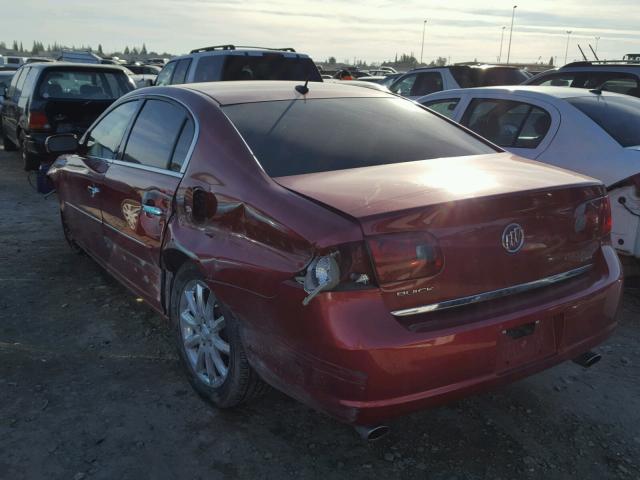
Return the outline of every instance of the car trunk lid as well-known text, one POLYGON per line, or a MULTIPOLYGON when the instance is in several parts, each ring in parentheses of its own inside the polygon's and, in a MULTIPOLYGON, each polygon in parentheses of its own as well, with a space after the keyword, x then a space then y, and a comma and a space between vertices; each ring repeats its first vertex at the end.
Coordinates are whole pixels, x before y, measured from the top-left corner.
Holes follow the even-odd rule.
POLYGON ((425 232, 436 242, 443 259, 442 269, 432 277, 380 282, 387 306, 393 311, 475 295, 537 280, 575 269, 590 264, 600 243, 600 237, 592 232, 579 231, 576 215, 578 207, 604 194, 604 189, 596 180, 575 173, 529 161, 505 153, 501 154, 441 159, 277 178, 281 185, 357 219, 367 242, 379 236, 410 232, 425 232), (518 224, 524 231, 524 244, 518 252, 510 253, 503 245, 503 238, 508 226, 518 224))

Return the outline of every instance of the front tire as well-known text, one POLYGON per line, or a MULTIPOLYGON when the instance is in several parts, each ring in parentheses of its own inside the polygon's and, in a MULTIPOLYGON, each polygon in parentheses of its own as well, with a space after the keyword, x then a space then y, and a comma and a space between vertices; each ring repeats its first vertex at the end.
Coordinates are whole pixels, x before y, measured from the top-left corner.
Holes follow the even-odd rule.
POLYGON ((190 264, 185 264, 176 275, 171 295, 170 316, 177 346, 182 364, 193 387, 203 398, 220 408, 231 408, 251 400, 263 392, 266 386, 249 364, 241 338, 238 322, 229 310, 219 302, 213 291, 209 288, 198 268, 190 264))

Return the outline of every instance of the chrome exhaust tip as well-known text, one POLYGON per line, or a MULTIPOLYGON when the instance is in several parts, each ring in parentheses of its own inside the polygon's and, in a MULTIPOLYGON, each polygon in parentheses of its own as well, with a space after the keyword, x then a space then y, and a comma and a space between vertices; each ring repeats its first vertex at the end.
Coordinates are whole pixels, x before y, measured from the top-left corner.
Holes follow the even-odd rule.
POLYGON ((573 362, 585 368, 588 368, 594 365, 600 361, 602 357, 600 354, 590 351, 589 351, 573 359, 573 362))
POLYGON ((379 439, 385 436, 390 431, 389 427, 385 425, 367 426, 362 425, 358 425, 354 427, 356 431, 363 440, 370 441, 374 441, 379 439))

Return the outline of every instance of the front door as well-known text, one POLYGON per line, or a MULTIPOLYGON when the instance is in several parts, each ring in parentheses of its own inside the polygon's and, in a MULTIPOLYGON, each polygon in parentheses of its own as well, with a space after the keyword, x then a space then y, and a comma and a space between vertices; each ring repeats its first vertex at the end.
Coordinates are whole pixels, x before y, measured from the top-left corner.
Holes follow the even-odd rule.
POLYGON ((182 177, 180 171, 194 136, 193 121, 187 111, 181 106, 171 101, 151 97, 145 101, 118 159, 113 161, 105 177, 102 210, 104 236, 107 244, 109 267, 123 282, 157 308, 161 307, 162 278, 161 263, 161 249, 164 230, 173 212, 174 195, 182 177))
POLYGON ((112 160, 116 157, 125 132, 139 105, 139 101, 131 101, 118 106, 103 117, 87 134, 80 148, 80 154, 68 157, 67 176, 64 181, 65 186, 62 201, 64 220, 74 240, 84 249, 103 262, 106 257, 106 247, 103 236, 101 206, 104 193, 104 178, 112 160))

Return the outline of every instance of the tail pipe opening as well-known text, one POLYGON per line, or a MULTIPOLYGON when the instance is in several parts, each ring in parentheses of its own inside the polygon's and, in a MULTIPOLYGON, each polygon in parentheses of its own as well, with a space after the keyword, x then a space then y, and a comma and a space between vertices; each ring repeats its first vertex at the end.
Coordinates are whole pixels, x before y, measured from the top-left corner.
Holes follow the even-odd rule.
POLYGON ((585 368, 589 368, 599 362, 602 358, 600 354, 590 351, 589 351, 573 359, 573 362, 585 368))
POLYGON ((356 431, 360 436, 363 440, 370 441, 374 441, 379 439, 386 435, 390 430, 388 426, 383 425, 367 426, 359 425, 354 427, 356 431))

